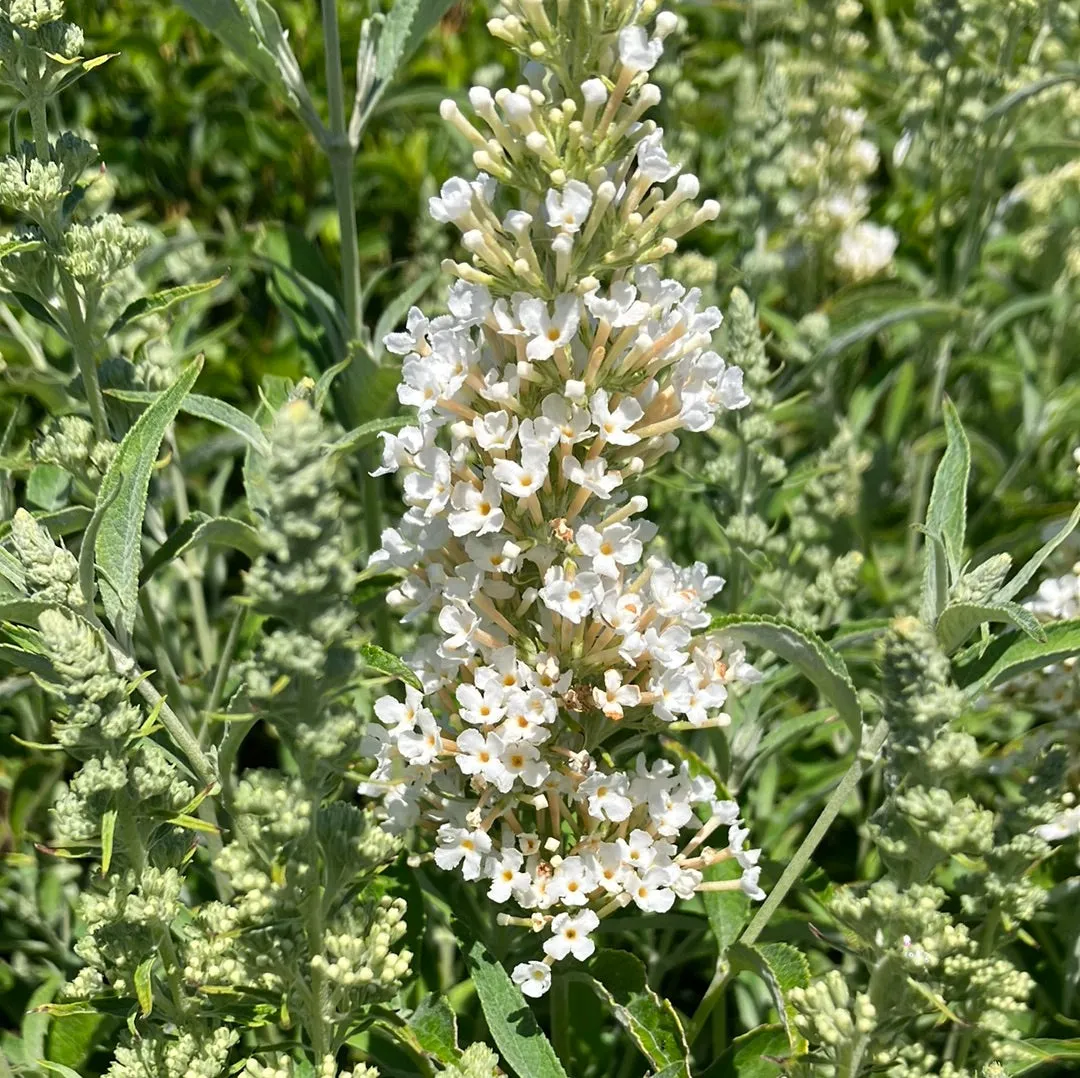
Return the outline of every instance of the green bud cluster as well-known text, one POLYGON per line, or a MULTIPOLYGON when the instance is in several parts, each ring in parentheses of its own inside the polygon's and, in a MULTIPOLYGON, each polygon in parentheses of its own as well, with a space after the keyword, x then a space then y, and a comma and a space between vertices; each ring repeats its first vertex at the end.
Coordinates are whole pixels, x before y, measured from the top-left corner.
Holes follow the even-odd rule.
POLYGON ((267 553, 257 559, 245 577, 245 592, 255 612, 269 619, 258 650, 244 668, 246 693, 307 769, 339 769, 357 748, 362 718, 343 696, 358 669, 349 645, 354 619, 348 600, 356 578, 343 517, 343 502, 339 489, 341 474, 337 458, 326 453, 327 429, 313 406, 300 395, 279 409, 268 432, 271 450, 251 479, 262 503, 258 507, 267 553))

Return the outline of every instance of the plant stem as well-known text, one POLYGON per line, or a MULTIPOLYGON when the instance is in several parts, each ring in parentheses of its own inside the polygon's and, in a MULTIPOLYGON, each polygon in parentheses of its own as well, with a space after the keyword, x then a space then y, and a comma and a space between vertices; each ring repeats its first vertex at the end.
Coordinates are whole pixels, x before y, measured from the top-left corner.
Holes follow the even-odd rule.
MULTIPOLYGON (((216 643, 209 619, 202 581, 202 567, 197 554, 190 550, 181 561, 186 569, 185 577, 202 665, 208 671, 216 662, 216 643)), ((178 516, 181 521, 186 520, 190 512, 183 473, 179 465, 179 455, 174 436, 169 438, 173 456, 173 465, 170 469, 170 481, 178 516)))
POLYGON ((688 1023, 685 1032, 688 1045, 693 1046, 718 1002, 723 998, 730 969, 729 964, 724 957, 719 956, 712 980, 688 1023))
POLYGON ((742 943, 750 945, 756 941, 811 857, 843 806, 857 786, 867 765, 866 758, 873 759, 881 748, 887 736, 888 728, 885 720, 880 720, 857 750, 854 759, 811 829, 741 938, 742 943))
MULTIPOLYGON (((336 0, 322 0, 324 44, 329 112, 329 139, 323 144, 330 162, 332 184, 339 223, 342 293, 350 344, 360 340, 363 333, 360 262, 353 181, 354 151, 348 135, 337 6, 336 0)), ((382 498, 379 480, 368 475, 367 463, 363 463, 361 484, 366 549, 369 555, 380 546, 382 528, 382 498)), ((389 613, 384 605, 376 610, 376 635, 379 645, 390 651, 392 643, 389 613)), ((345 400, 343 410, 350 425, 354 426, 352 402, 345 400)), ((351 381, 346 379, 346 386, 351 386, 351 381)))

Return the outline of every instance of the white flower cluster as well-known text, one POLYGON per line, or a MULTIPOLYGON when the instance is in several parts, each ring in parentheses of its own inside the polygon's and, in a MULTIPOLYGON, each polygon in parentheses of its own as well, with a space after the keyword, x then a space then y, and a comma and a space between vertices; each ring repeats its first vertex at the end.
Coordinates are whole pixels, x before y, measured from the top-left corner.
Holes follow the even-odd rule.
POLYGON ((676 238, 718 212, 715 202, 693 207, 699 182, 668 161, 656 124, 641 118, 660 91, 645 80, 676 20, 661 12, 648 33, 653 0, 586 0, 551 17, 540 0, 521 0, 488 26, 527 57, 530 84, 495 93, 475 87, 469 101, 490 132, 483 136, 450 101, 441 112, 475 147, 476 180, 450 179, 430 204, 434 218, 457 225, 473 261, 446 266, 456 276, 445 315, 430 320, 413 308, 405 331, 387 336, 386 348, 404 357, 399 399, 418 412, 417 424, 384 437, 381 474, 403 469, 407 511, 397 527, 386 530, 372 564, 407 573, 388 599, 408 622, 431 618, 439 631, 423 637, 410 661, 426 691, 378 700, 368 743, 377 765, 361 792, 382 797, 390 830, 424 826, 435 831, 437 866, 487 883, 488 897, 530 913, 500 920, 548 932, 544 960, 519 964, 512 975, 528 996, 546 992, 553 962, 590 956, 599 919, 627 905, 661 912, 700 889, 739 889, 760 899, 758 850, 748 849, 735 802, 718 799, 713 781, 643 755, 621 769, 613 761, 635 730, 726 724, 723 708, 731 685, 757 677, 742 652, 708 630, 707 603, 724 584, 701 563, 685 569, 643 551, 657 529, 640 516, 648 501, 627 491, 628 483, 678 445, 677 432, 709 430, 720 413, 747 405, 741 374, 709 347, 722 315, 652 265, 676 248, 676 238), (730 858, 742 868, 738 878, 706 883, 702 870, 730 858), (589 21, 590 33, 569 33, 563 19, 589 21), (704 846, 719 826, 727 829, 723 848, 704 846), (573 86, 569 70, 592 75, 573 86))

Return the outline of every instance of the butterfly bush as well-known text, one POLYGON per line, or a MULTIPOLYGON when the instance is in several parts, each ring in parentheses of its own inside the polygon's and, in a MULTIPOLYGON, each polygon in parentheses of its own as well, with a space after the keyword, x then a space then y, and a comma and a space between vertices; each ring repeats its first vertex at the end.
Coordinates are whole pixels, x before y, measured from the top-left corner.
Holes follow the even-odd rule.
POLYGON ((725 725, 728 692, 758 676, 742 652, 710 629, 706 605, 725 583, 701 562, 685 568, 644 550, 658 529, 642 516, 648 500, 632 488, 644 471, 679 445, 678 433, 707 431, 724 413, 748 406, 742 373, 709 348, 722 314, 657 268, 686 232, 718 215, 716 202, 696 203, 700 183, 667 158, 661 129, 643 116, 661 95, 648 78, 677 19, 650 2, 544 3, 521 0, 488 27, 525 59, 525 82, 513 89, 469 91, 475 124, 449 99, 441 116, 474 146, 475 179, 450 178, 429 204, 433 218, 458 227, 472 260, 444 264, 455 277, 444 314, 429 320, 417 308, 384 344, 403 359, 399 401, 417 410, 416 424, 385 435, 379 475, 403 470, 406 512, 396 527, 386 529, 372 566, 406 573, 389 598, 408 624, 429 620, 437 630, 420 638, 410 662, 423 689, 378 699, 368 742, 378 764, 361 792, 382 796, 387 828, 396 833, 417 825, 435 832, 435 864, 485 886, 490 900, 524 910, 498 919, 545 933, 543 960, 518 964, 512 977, 530 997, 545 993, 555 961, 589 958, 598 921, 628 904, 659 913, 702 889, 740 889, 760 900, 758 850, 749 848, 737 803, 719 798, 713 781, 641 752, 625 767, 611 759, 627 731, 725 725), (703 870, 730 858, 741 868, 737 879, 706 882, 703 870), (722 828, 724 845, 709 845, 722 828))

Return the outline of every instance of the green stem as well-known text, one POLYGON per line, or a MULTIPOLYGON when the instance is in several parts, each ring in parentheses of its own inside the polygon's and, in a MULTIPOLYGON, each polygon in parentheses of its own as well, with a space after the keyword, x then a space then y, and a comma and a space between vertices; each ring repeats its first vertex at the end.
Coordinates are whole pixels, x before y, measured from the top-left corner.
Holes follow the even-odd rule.
POLYGON ((857 786, 869 761, 874 759, 884 743, 888 730, 886 722, 880 719, 857 752, 849 768, 795 854, 741 938, 741 942, 749 946, 756 941, 811 857, 842 808, 857 786))
MULTIPOLYGON (((323 25, 329 117, 329 138, 323 143, 330 162, 331 176, 339 225, 342 293, 350 343, 360 340, 363 334, 360 263, 353 180, 354 152, 347 129, 346 107, 336 0, 322 0, 323 25)), ((365 541, 369 556, 380 546, 382 528, 382 494, 379 480, 368 475, 368 465, 364 461, 361 489, 364 512, 365 541)), ((391 624, 388 610, 381 605, 376 612, 376 635, 379 645, 388 650, 392 649, 391 624)), ((352 427, 356 425, 352 418, 353 410, 349 401, 345 401, 344 415, 352 427)), ((345 378, 344 384, 348 389, 353 383, 345 378)))
MULTIPOLYGON (((202 567, 196 552, 190 551, 183 558, 186 581, 201 661, 205 670, 211 669, 216 661, 216 644, 213 631, 210 624, 202 581, 202 567)), ((183 473, 179 465, 179 456, 174 437, 170 439, 174 465, 170 470, 170 481, 179 521, 187 520, 190 512, 183 473)))
POLYGON ((730 973, 730 967, 724 956, 719 956, 712 980, 686 1027, 687 1044, 692 1047, 703 1030, 716 1005, 724 996, 728 977, 730 973))
POLYGON ((104 400, 100 386, 91 335, 87 326, 80 297, 73 279, 63 267, 58 267, 58 274, 67 308, 72 347, 81 376, 96 436, 101 441, 109 440, 110 436, 104 400))
POLYGON ((147 590, 139 592, 139 605, 148 629, 154 654, 154 658, 161 673, 168 691, 173 696, 176 707, 187 712, 189 708, 187 698, 167 649, 162 628, 147 590))
POLYGON ((203 751, 190 727, 176 714, 148 677, 144 675, 135 661, 108 630, 98 622, 96 626, 103 635, 120 673, 131 680, 137 681, 136 690, 154 707, 160 706, 159 718, 176 745, 185 755, 191 767, 201 782, 208 786, 214 784, 217 779, 212 763, 203 751))

